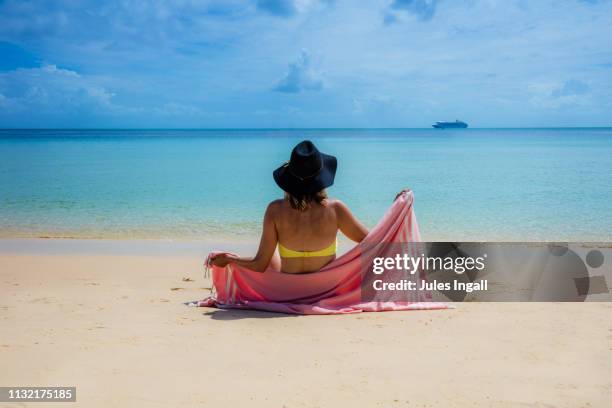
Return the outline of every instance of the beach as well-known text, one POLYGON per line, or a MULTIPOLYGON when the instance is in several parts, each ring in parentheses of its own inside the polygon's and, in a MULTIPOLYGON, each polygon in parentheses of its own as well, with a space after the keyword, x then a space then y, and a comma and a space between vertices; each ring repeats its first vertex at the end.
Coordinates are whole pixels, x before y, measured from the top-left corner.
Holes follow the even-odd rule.
MULTIPOLYGON (((96 407, 119 406, 212 406, 295 407, 337 406, 390 407, 608 407, 612 401, 612 305, 608 302, 578 303, 462 303, 452 310, 370 313, 339 316, 296 316, 259 312, 187 307, 182 303, 208 296, 210 283, 202 274, 203 254, 217 247, 211 242, 44 240, 4 240, 0 246, 0 318, 5 329, 0 332, 1 385, 77 386, 77 406, 96 407)), ((245 252, 254 249, 254 243, 244 243, 227 249, 245 252)))
POLYGON ((0 408, 26 407, 399 408, 612 408, 612 1, 273 0, 199 1, 0 1, 0 408))
MULTIPOLYGON (((594 241, 609 259, 611 222, 609 176, 612 129, 496 129, 437 133, 431 130, 141 131, 1 131, 0 140, 0 318, 5 328, 0 336, 1 385, 77 386, 77 406, 178 406, 325 407, 329 406, 386 407, 608 407, 612 401, 612 306, 606 284, 583 303, 458 303, 450 310, 352 314, 343 316, 295 316, 262 312, 188 307, 184 304, 209 296, 211 283, 201 266, 209 251, 222 250, 250 256, 256 252, 263 213, 267 203, 282 196, 270 172, 286 160, 293 143, 311 136, 324 150, 337 155, 341 165, 329 195, 342 199, 370 229, 378 222, 401 187, 413 188, 414 205, 423 241, 594 241)), ((338 255, 353 245, 340 234, 338 255)), ((591 271, 612 280, 608 267, 591 271)), ((576 249, 583 260, 591 247, 576 249)), ((509 291, 498 284, 493 292, 509 291)))

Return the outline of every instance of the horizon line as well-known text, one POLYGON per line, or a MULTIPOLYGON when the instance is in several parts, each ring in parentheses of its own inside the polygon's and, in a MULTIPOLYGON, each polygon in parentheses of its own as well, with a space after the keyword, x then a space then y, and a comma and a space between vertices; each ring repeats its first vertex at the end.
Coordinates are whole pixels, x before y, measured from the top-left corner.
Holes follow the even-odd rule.
POLYGON ((238 127, 234 128, 230 127, 212 127, 208 128, 190 127, 110 127, 70 127, 60 128, 52 127, 28 128, 14 127, 0 128, 0 131, 38 131, 43 131, 47 130, 56 131, 84 130, 103 131, 116 131, 120 130, 129 131, 145 130, 150 131, 162 131, 166 130, 185 131, 258 131, 266 130, 275 131, 298 130, 400 130, 459 130, 463 131, 468 130, 514 129, 611 129, 612 125, 607 126, 510 126, 506 127, 502 126, 484 127, 469 127, 466 129, 437 129, 431 127, 238 127))

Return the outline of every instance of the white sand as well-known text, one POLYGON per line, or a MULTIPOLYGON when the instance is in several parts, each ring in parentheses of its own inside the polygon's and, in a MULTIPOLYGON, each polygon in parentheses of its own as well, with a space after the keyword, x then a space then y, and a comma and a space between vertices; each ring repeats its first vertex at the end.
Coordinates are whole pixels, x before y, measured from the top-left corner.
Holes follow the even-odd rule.
MULTIPOLYGON (((104 253, 83 250, 68 254, 57 248, 44 252, 39 241, 36 255, 19 252, 5 242, 0 252, 0 366, 0 386, 77 386, 77 403, 65 406, 105 407, 116 406, 203 407, 328 407, 351 406, 376 407, 612 407, 612 303, 464 303, 454 310, 376 313, 339 316, 291 316, 257 312, 188 308, 182 302, 205 297, 209 283, 202 280, 200 246, 170 255, 158 249, 152 254, 116 250, 127 245, 117 241, 104 253)), ((32 403, 36 407, 50 404, 32 403)))

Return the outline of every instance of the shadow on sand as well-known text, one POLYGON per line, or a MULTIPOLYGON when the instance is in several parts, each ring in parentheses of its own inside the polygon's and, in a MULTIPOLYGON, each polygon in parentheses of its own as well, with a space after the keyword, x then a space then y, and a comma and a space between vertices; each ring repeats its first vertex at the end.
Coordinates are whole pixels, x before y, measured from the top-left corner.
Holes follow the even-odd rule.
POLYGON ((215 309, 204 312, 203 315, 211 318, 215 320, 228 321, 246 319, 261 319, 272 318, 295 317, 298 315, 252 310, 230 309, 215 309))

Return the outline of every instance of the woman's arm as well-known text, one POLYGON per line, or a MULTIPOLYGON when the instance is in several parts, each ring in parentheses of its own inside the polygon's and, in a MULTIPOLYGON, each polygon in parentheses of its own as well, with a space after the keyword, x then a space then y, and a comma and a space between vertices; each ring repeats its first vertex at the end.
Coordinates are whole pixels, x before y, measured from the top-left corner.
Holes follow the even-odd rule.
POLYGON ((368 233, 368 229, 354 216, 346 205, 338 199, 335 204, 338 226, 341 232, 350 239, 356 242, 361 242, 365 238, 368 233))
POLYGON ((233 263, 247 268, 254 271, 260 272, 264 272, 273 256, 278 241, 277 232, 274 221, 276 212, 278 207, 277 203, 273 202, 268 207, 264 216, 262 236, 261 236, 259 248, 255 256, 251 258, 245 257, 238 257, 227 254, 219 254, 211 259, 213 265, 224 267, 229 263, 233 263))

